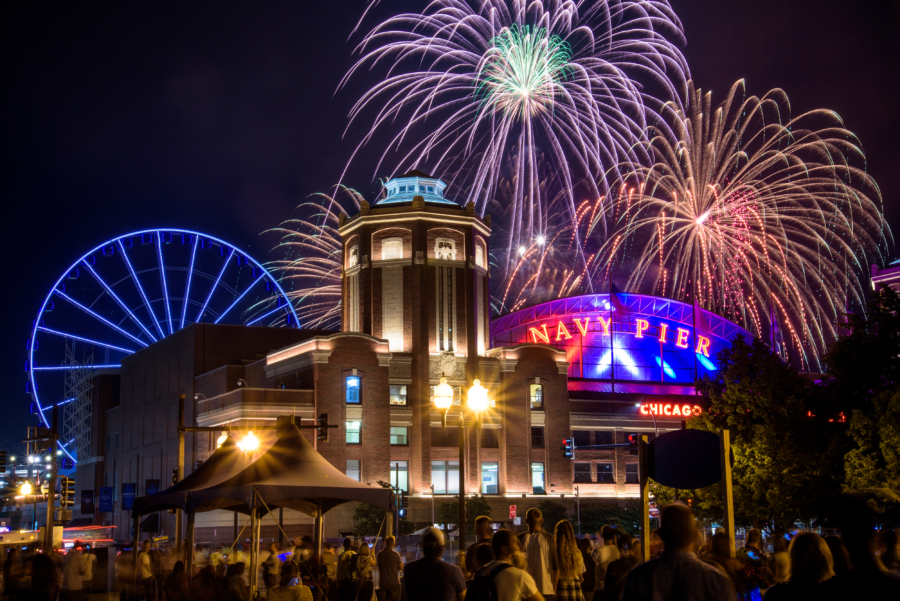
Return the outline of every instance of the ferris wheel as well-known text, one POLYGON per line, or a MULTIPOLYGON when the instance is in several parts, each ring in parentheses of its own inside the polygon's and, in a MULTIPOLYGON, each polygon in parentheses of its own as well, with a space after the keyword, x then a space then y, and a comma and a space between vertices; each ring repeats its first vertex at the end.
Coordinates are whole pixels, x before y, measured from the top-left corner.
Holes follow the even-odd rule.
POLYGON ((74 461, 89 450, 91 431, 91 387, 95 374, 119 368, 122 359, 194 323, 231 324, 274 327, 300 327, 295 310, 277 280, 258 262, 226 241, 198 232, 179 229, 157 229, 134 232, 105 242, 81 256, 53 285, 39 309, 26 346, 27 391, 33 398, 33 411, 48 428, 54 406, 60 407, 62 415, 60 450, 74 461))

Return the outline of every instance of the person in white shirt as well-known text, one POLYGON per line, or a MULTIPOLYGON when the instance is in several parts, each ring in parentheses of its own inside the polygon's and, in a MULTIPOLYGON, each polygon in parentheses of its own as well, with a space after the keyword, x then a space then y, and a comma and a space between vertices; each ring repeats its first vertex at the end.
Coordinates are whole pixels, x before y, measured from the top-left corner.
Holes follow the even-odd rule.
POLYGON ((620 555, 617 545, 616 530, 611 526, 607 525, 602 528, 601 535, 603 541, 603 545, 599 546, 591 553, 596 565, 595 573, 596 585, 595 591, 602 591, 604 588, 606 573, 609 564, 618 559, 620 555))
POLYGON ((544 601, 544 597, 539 590, 535 581, 527 571, 516 568, 512 564, 513 557, 519 550, 519 542, 514 533, 507 529, 500 529, 492 535, 491 546, 495 556, 495 560, 477 571, 472 585, 478 582, 479 578, 492 577, 497 593, 497 601, 544 601))
POLYGON ((84 592, 89 594, 93 592, 93 571, 94 567, 97 562, 97 557, 89 547, 85 549, 83 557, 84 557, 86 569, 83 575, 83 588, 84 592))
POLYGON ((532 508, 526 512, 526 522, 528 526, 528 532, 518 535, 519 542, 524 551, 528 573, 532 576, 539 590, 544 598, 553 599, 555 595, 558 573, 558 560, 556 549, 555 537, 542 529, 543 519, 540 509, 532 508))
POLYGON ((63 578, 60 596, 61 601, 80 601, 83 596, 83 576, 87 568, 84 556, 81 552, 81 545, 80 541, 76 541, 75 545, 66 556, 63 571, 63 578))

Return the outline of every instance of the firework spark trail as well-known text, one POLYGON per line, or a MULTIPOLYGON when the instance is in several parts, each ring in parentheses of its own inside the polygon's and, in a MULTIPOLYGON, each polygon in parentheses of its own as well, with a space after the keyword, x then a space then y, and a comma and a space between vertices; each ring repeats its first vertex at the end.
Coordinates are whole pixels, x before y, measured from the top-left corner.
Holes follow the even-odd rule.
POLYGON ((644 193, 620 195, 598 216, 613 233, 591 268, 598 275, 617 259, 632 262, 627 288, 635 292, 657 289, 661 282, 672 297, 693 301, 741 325, 767 341, 777 327, 788 331, 783 352, 804 368, 821 369, 820 358, 828 343, 833 340, 846 306, 863 306, 863 280, 869 263, 882 260, 893 238, 883 216, 880 191, 870 176, 854 164, 865 164, 859 144, 831 110, 813 111, 791 119, 787 96, 776 88, 760 98, 745 96, 743 81, 738 81, 720 106, 714 108, 710 96, 688 84, 685 112, 673 106, 665 115, 669 129, 651 130, 649 148, 656 160, 653 166, 635 170, 630 183, 644 185, 644 193), (628 258, 619 236, 635 240, 637 252, 628 258))
POLYGON ((281 226, 268 231, 278 233, 282 237, 274 250, 286 257, 271 262, 270 267, 281 274, 280 279, 290 300, 294 303, 297 313, 305 327, 337 330, 341 330, 342 264, 342 244, 338 229, 341 215, 348 216, 358 213, 362 196, 354 190, 338 185, 333 196, 322 194, 312 194, 313 201, 303 203, 297 208, 302 216, 282 222, 281 226))
MULTIPOLYGON (((516 182, 515 193, 505 200, 514 206, 502 261, 510 273, 519 247, 548 234, 546 225, 552 200, 542 187, 542 160, 555 165, 551 189, 567 193, 565 209, 569 219, 575 218, 575 183, 589 181, 588 199, 606 194, 607 170, 617 177, 619 165, 647 162, 646 145, 640 143, 661 102, 646 95, 643 83, 652 85, 667 100, 678 102, 678 91, 689 76, 687 64, 679 49, 684 43, 682 26, 666 0, 548 0, 543 3, 526 0, 434 0, 420 13, 399 14, 372 28, 356 46, 360 57, 341 82, 341 89, 360 71, 382 71, 384 78, 360 97, 350 112, 349 129, 356 121, 371 124, 353 153, 354 157, 383 129, 392 136, 379 157, 376 174, 388 160, 390 169, 414 166, 444 178, 459 195, 475 202, 481 215, 498 194, 501 178, 516 182), (511 150, 521 156, 510 164, 511 150), (503 174, 510 165, 516 171, 503 174)), ((584 260, 581 240, 575 240, 584 260)), ((365 14, 378 2, 371 0, 365 14)))

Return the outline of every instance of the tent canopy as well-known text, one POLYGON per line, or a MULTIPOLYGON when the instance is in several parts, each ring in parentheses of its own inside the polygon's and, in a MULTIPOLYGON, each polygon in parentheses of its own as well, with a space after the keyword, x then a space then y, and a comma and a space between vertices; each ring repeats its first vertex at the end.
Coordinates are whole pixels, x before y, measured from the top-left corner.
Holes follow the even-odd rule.
MULTIPOLYGON (((191 492, 213 486, 230 478, 241 472, 251 464, 251 460, 237 445, 230 435, 221 446, 196 470, 171 487, 156 494, 135 499, 132 515, 142 515, 170 509, 181 509, 187 511, 191 492)), ((214 503, 209 506, 195 509, 198 511, 209 511, 215 509, 229 509, 249 513, 249 507, 240 507, 240 502, 224 500, 220 505, 214 503)))
POLYGON ((284 428, 273 446, 257 460, 240 473, 215 485, 191 493, 189 512, 216 503, 232 503, 253 507, 253 493, 254 489, 268 508, 287 507, 315 517, 319 516, 319 507, 323 513, 345 502, 360 501, 388 510, 391 506, 393 492, 389 489, 369 486, 352 479, 333 466, 312 447, 295 424, 291 423, 284 428))

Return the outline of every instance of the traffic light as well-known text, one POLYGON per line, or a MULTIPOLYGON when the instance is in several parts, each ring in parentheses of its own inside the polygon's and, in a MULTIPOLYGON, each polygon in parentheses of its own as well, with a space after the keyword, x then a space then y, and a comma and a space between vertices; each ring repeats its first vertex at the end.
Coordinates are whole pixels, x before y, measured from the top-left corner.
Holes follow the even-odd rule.
POLYGON ((400 508, 405 510, 408 506, 408 492, 406 491, 402 491, 400 497, 400 508))
POLYGON ((7 451, 0 451, 0 474, 5 474, 7 470, 7 451))
POLYGON ((177 467, 172 469, 172 485, 175 485, 178 481, 178 469, 177 467))
POLYGON ((630 455, 639 455, 639 443, 640 439, 639 435, 635 433, 632 433, 627 436, 629 447, 629 451, 630 455))
POLYGON ((399 517, 406 517, 407 513, 407 509, 405 508, 401 508, 398 513, 399 517))
POLYGON ((329 438, 329 433, 328 414, 324 413, 319 415, 317 422, 317 426, 316 430, 317 436, 317 441, 328 442, 329 438))
POLYGON ((566 458, 573 459, 575 458, 575 447, 573 438, 567 438, 563 440, 563 445, 564 455, 566 458))
POLYGON ((67 476, 61 477, 60 507, 64 508, 74 506, 75 483, 73 478, 67 476))

